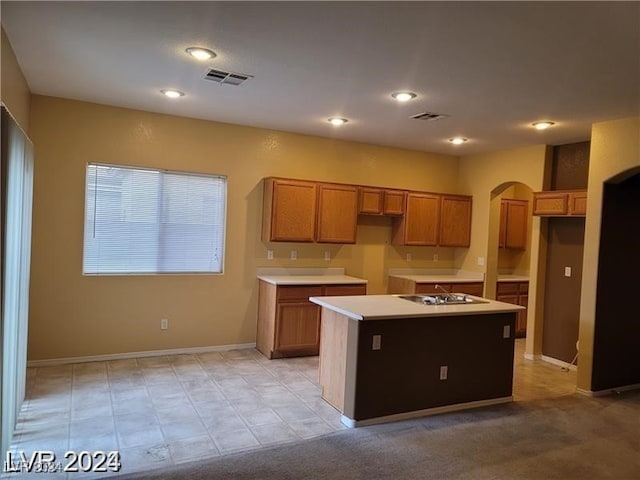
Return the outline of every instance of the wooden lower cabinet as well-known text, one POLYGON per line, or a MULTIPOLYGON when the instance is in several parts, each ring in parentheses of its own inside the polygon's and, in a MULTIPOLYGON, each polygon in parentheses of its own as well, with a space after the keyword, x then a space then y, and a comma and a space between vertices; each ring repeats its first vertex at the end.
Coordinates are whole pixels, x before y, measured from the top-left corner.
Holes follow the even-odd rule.
MULTIPOLYGON (((481 282, 474 282, 472 283, 463 282, 459 283, 454 283, 438 284, 450 293, 459 293, 472 295, 481 297, 483 294, 484 284, 481 282)), ((442 290, 435 288, 436 283, 416 283, 415 293, 424 294, 438 293, 440 294, 444 293, 442 290)))
POLYGON ((497 290, 496 300, 517 305, 524 306, 525 310, 519 311, 517 315, 516 324, 516 337, 525 337, 527 328, 527 312, 526 308, 528 304, 528 282, 498 282, 496 292, 497 290))
POLYGON ((285 353, 289 352, 293 353, 298 352, 305 354, 307 352, 314 354, 318 353, 320 325, 320 312, 316 305, 311 304, 306 301, 298 301, 300 302, 283 303, 278 303, 276 316, 278 320, 276 324, 275 341, 275 351, 285 353))
POLYGON ((366 294, 366 284, 332 285, 311 285, 279 286, 259 280, 258 314, 256 348, 268 358, 275 358, 318 355, 320 339, 320 307, 308 301, 310 296, 323 296, 362 295, 366 294))
POLYGON ((388 293, 393 294, 440 294, 445 293, 435 286, 439 285, 449 292, 467 294, 482 297, 484 289, 484 282, 450 282, 446 283, 428 282, 418 282, 401 277, 389 276, 388 293))

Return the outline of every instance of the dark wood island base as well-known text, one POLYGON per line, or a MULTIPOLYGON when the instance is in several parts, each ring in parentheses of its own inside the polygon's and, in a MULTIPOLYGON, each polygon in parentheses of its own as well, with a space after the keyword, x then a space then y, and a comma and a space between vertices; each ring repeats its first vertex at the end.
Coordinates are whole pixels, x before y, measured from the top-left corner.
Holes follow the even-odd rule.
POLYGON ((353 318, 349 315, 323 306, 320 347, 319 376, 323 398, 343 413, 342 422, 349 427, 360 426, 512 401, 514 346, 514 332, 517 313, 502 311, 439 316, 433 313, 427 316, 368 320, 353 318))

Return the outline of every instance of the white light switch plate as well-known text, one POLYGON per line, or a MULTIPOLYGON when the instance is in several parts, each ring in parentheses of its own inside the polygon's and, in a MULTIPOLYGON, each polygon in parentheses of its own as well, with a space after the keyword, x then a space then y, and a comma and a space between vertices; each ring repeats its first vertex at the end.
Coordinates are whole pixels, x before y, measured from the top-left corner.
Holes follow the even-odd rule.
POLYGON ((267 251, 267 259, 269 260, 273 260, 274 256, 273 250, 269 249, 267 251))
POLYGON ((510 338, 510 325, 505 325, 503 328, 503 338, 510 338))
POLYGON ((572 268, 570 267, 565 267, 564 272, 565 277, 571 277, 572 275, 572 268))
POLYGON ((412 254, 410 253, 406 253, 406 261, 411 261, 412 259, 412 254))
POLYGON ((442 380, 446 380, 448 377, 448 366, 441 366, 440 369, 440 375, 439 379, 442 380))
POLYGON ((483 266, 485 265, 485 261, 484 257, 477 257, 477 265, 479 266, 483 266))
POLYGON ((295 250, 291 250, 290 253, 290 259, 293 260, 297 260, 297 251, 295 250))
POLYGON ((380 350, 381 348, 381 335, 373 335, 372 340, 372 350, 380 350))
POLYGON ((325 251, 324 254, 324 260, 326 261, 330 261, 331 257, 330 251, 325 251))

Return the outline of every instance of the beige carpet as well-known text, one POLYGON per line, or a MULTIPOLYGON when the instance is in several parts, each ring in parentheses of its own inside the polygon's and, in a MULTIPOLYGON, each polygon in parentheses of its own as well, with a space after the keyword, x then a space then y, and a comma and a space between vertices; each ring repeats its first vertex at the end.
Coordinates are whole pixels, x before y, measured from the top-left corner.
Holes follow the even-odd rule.
POLYGON ((574 395, 548 400, 515 403, 339 432, 315 439, 272 448, 189 463, 169 469, 123 476, 128 479, 275 479, 279 480, 464 479, 598 479, 640 480, 640 390, 617 395, 595 398, 574 395))

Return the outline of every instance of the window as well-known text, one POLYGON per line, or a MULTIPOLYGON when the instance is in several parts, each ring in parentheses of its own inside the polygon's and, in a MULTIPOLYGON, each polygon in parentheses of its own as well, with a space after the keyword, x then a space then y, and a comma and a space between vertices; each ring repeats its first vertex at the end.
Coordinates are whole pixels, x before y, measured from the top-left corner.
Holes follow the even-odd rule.
POLYGON ((221 273, 223 269, 226 199, 226 177, 108 165, 90 164, 87 166, 83 273, 89 274, 202 273, 221 273))

